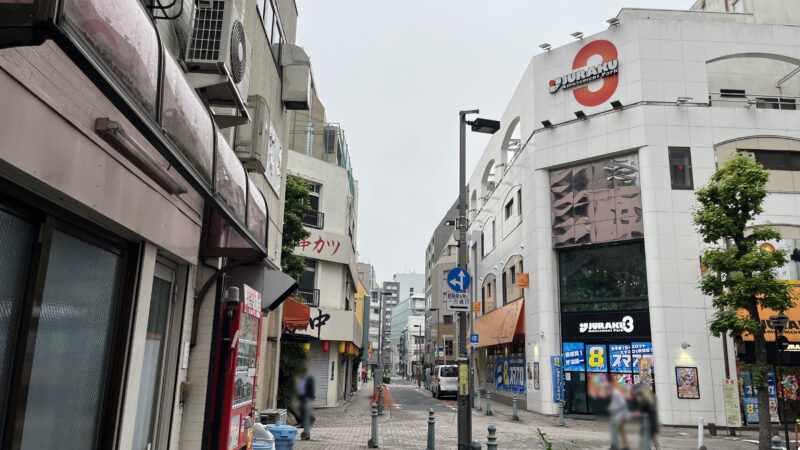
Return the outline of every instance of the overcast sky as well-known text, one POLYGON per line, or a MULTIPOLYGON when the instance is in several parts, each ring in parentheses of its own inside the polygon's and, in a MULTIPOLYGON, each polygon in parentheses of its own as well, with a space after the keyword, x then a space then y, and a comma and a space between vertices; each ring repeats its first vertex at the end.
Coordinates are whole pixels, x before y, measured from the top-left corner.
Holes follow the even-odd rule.
MULTIPOLYGON (((642 8, 688 9, 695 0, 403 0, 297 0, 299 15, 297 42, 310 54, 317 90, 330 122, 342 123, 349 146, 354 174, 360 185, 358 229, 358 259, 374 264, 379 281, 390 280, 393 273, 411 271, 424 272, 424 252, 434 228, 458 194, 458 110, 480 108, 482 117, 499 119, 532 56, 540 51, 538 45, 546 41, 555 47, 569 42, 573 31, 582 31, 588 36, 607 28, 606 19, 616 16, 622 6, 642 8)), ((468 138, 468 179, 489 137, 471 132, 468 138)))

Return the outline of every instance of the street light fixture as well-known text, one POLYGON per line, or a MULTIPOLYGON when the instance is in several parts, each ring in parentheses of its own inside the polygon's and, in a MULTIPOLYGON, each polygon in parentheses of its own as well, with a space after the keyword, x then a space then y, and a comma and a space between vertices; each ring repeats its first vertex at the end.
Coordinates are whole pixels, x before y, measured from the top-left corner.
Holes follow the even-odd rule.
MULTIPOLYGON (((500 121, 478 118, 468 123, 466 116, 472 114, 479 114, 479 109, 461 111, 459 113, 460 122, 459 131, 459 190, 457 230, 458 248, 458 267, 467 270, 467 250, 466 245, 467 219, 466 152, 466 125, 470 124, 473 132, 492 134, 498 131, 500 127, 500 121)), ((470 372, 466 366, 463 371, 461 365, 467 366, 469 362, 466 346, 467 334, 467 312, 458 311, 459 361, 458 422, 458 450, 470 450, 472 441, 471 404, 470 372), (461 385, 465 383, 468 388, 462 391, 461 385), (462 373, 466 379, 462 379, 462 373)))
MULTIPOLYGON (((768 324, 775 332, 775 340, 777 355, 778 380, 776 384, 780 384, 783 380, 782 373, 782 351, 788 341, 783 335, 785 329, 788 323, 789 318, 783 313, 777 314, 779 315, 771 316, 768 320, 768 324)), ((781 412, 783 416, 784 431, 786 442, 789 443, 788 420, 785 409, 785 394, 778 396, 781 412)), ((780 395, 780 391, 776 393, 780 395)))

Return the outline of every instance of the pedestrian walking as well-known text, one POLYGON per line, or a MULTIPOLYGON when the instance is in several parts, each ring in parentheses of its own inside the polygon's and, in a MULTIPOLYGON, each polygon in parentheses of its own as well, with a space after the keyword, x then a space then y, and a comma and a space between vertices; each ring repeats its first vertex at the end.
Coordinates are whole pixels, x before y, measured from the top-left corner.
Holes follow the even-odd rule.
POLYGON ((649 424, 650 434, 650 439, 653 447, 657 450, 661 448, 658 442, 657 437, 660 425, 657 414, 657 401, 655 395, 647 385, 639 384, 634 391, 634 397, 636 401, 636 410, 633 417, 641 418, 646 413, 649 424))
MULTIPOLYGON (((624 393, 623 392, 624 387, 615 383, 611 383, 610 402, 608 408, 611 418, 612 423, 616 431, 619 442, 622 450, 629 450, 629 444, 625 428, 625 422, 631 418, 631 413, 624 393)), ((612 441, 612 447, 615 450, 621 450, 613 447, 614 443, 612 441)))
POLYGON ((312 411, 312 407, 311 403, 315 400, 315 385, 313 377, 304 369, 298 381, 298 398, 300 405, 300 415, 303 431, 301 434, 301 440, 308 440, 311 436, 311 429, 315 420, 312 411))

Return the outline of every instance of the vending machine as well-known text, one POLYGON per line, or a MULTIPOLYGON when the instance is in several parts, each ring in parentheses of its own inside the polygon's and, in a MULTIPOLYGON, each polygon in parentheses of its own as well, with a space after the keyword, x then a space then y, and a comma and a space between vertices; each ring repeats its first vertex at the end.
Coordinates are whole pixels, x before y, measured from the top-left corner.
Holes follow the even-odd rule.
POLYGON ((258 420, 256 413, 257 372, 259 361, 261 321, 261 293, 247 285, 241 285, 243 301, 225 301, 225 326, 223 326, 221 344, 225 349, 219 354, 225 358, 221 367, 224 371, 220 378, 222 385, 221 418, 220 423, 223 428, 220 433, 218 450, 229 450, 250 449, 252 442, 253 423, 258 420))

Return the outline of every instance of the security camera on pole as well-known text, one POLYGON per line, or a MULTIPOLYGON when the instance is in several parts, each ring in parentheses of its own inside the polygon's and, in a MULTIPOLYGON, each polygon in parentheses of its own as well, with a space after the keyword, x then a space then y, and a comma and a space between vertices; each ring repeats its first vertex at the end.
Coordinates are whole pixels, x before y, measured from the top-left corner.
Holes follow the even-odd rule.
MULTIPOLYGON (((456 292, 466 296, 467 302, 467 308, 458 311, 458 348, 459 380, 458 403, 458 450, 470 450, 472 441, 471 428, 471 398, 469 362, 466 349, 467 331, 467 311, 471 310, 470 296, 467 292, 471 280, 467 271, 467 256, 466 233, 468 228, 466 213, 467 208, 466 161, 466 125, 470 125, 473 132, 492 134, 499 130, 500 126, 499 121, 477 118, 471 122, 466 120, 467 114, 478 114, 479 110, 473 110, 459 111, 459 186, 457 230, 458 250, 458 267, 448 274, 448 286, 456 292)), ((464 296, 452 296, 452 303, 463 301, 464 296)))

